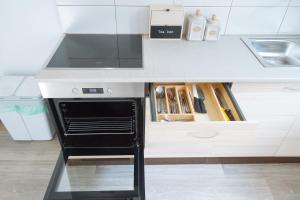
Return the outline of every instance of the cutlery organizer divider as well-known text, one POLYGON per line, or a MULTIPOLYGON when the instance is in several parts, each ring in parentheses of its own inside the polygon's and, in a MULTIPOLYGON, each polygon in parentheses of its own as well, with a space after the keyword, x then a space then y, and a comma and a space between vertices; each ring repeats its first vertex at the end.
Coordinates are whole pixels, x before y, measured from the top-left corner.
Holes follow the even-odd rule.
POLYGON ((233 115, 235 120, 238 121, 240 121, 241 120, 237 111, 231 99, 226 91, 226 90, 223 85, 224 84, 216 83, 212 83, 214 84, 210 84, 211 90, 212 90, 214 95, 217 100, 218 108, 220 111, 222 115, 224 121, 228 120, 227 119, 225 112, 222 111, 223 109, 220 103, 217 98, 215 91, 215 89, 219 89, 220 92, 222 96, 227 104, 227 105, 231 111, 232 115, 233 115))
POLYGON ((159 121, 163 121, 161 120, 168 121, 194 121, 194 111, 193 107, 192 102, 188 94, 187 88, 184 84, 180 84, 154 83, 154 95, 155 99, 154 99, 156 111, 157 119, 159 121), (164 94, 164 99, 167 112, 165 113, 159 113, 158 110, 158 97, 155 91, 158 86, 159 88, 159 86, 164 88, 165 96, 164 94), (183 110, 180 100, 178 91, 183 91, 185 96, 187 100, 188 106, 191 112, 189 113, 184 113, 183 110), (177 113, 173 113, 171 112, 169 95, 168 94, 169 91, 173 92, 174 97, 175 97, 177 113))
POLYGON ((179 111, 181 111, 179 107, 180 107, 179 104, 178 91, 176 87, 177 86, 169 86, 171 87, 166 87, 166 93, 167 101, 169 104, 169 112, 170 110, 169 114, 178 114, 182 113, 179 111), (175 103, 174 101, 175 99, 175 103), (173 113, 172 111, 173 109, 173 113))
POLYGON ((165 108, 164 106, 166 113, 167 114, 171 113, 170 112, 168 99, 166 93, 167 95, 167 91, 165 86, 164 88, 164 95, 165 93, 164 97, 164 101, 163 105, 165 105, 165 108))

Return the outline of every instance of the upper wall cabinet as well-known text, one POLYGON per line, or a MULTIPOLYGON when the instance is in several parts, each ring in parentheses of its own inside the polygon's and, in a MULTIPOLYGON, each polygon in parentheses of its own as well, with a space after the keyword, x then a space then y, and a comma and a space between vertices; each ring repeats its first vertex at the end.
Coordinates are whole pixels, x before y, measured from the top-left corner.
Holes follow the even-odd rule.
POLYGON ((174 0, 175 3, 178 4, 186 6, 230 6, 232 1, 233 0, 174 0))
POLYGON ((287 6, 289 4, 289 0, 233 0, 232 6, 287 6))
POLYGON ((64 33, 87 33, 108 34, 116 34, 115 6, 58 6, 58 11, 60 16, 63 29, 64 33))
POLYGON ((114 5, 114 0, 56 0, 56 4, 59 5, 114 5))
POLYGON ((147 6, 155 4, 173 4, 173 0, 115 0, 116 5, 122 5, 139 6, 147 6))
POLYGON ((290 6, 300 6, 300 0, 291 0, 290 6))

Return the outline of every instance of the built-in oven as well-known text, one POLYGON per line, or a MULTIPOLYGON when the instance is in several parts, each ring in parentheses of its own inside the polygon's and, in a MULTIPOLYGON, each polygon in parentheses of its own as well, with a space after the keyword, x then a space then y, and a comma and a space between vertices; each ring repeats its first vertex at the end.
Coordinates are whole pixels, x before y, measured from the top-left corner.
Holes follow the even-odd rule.
POLYGON ((57 127, 61 150, 58 160, 44 197, 45 200, 57 200, 68 199, 72 200, 93 199, 145 199, 144 172, 144 149, 145 119, 145 97, 144 84, 140 83, 132 84, 104 84, 98 83, 90 84, 64 84, 57 87, 51 83, 40 83, 43 95, 47 100, 51 115, 57 127))

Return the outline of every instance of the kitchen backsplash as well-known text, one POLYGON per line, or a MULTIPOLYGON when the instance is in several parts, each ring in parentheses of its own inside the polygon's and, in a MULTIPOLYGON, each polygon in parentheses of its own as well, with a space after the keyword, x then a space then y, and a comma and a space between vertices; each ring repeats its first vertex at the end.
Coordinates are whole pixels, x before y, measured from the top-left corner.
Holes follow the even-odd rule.
POLYGON ((222 34, 300 34, 300 0, 56 0, 59 15, 64 32, 69 33, 118 33, 122 34, 129 33, 148 33, 149 29, 149 5, 154 4, 177 4, 184 5, 186 15, 194 13, 196 9, 200 8, 203 15, 209 17, 213 14, 216 14, 222 25, 222 34))

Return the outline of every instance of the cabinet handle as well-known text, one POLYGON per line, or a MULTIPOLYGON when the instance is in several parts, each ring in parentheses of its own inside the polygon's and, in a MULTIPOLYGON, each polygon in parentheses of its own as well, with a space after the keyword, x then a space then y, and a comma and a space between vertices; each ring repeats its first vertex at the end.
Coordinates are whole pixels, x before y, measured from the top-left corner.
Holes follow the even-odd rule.
POLYGON ((200 139, 208 139, 216 137, 219 135, 219 132, 215 131, 211 131, 205 132, 206 131, 200 132, 196 132, 197 131, 193 132, 187 132, 187 136, 188 135, 195 138, 200 139))
POLYGON ((300 88, 296 87, 297 88, 289 87, 285 87, 282 89, 292 92, 300 92, 300 88))

